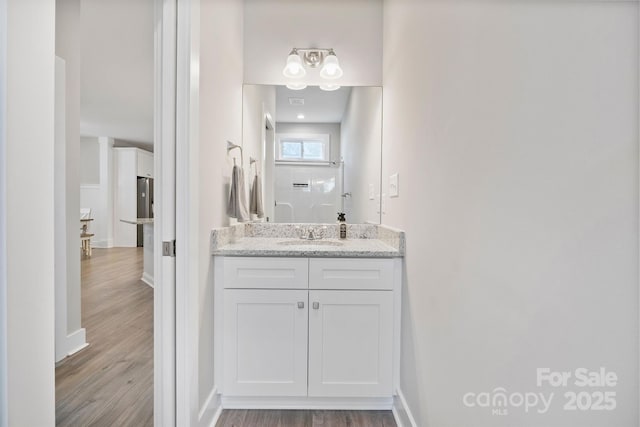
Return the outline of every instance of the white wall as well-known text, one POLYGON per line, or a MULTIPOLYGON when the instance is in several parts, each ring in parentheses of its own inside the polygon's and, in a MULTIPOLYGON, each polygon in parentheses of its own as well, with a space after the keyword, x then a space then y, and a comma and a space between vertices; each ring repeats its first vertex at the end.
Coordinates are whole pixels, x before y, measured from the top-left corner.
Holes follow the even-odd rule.
POLYGON ((345 198, 344 203, 347 221, 353 223, 362 223, 367 222, 380 223, 380 178, 382 127, 382 89, 378 87, 353 87, 341 126, 341 155, 344 161, 344 178, 343 191, 351 193, 351 197, 345 198))
MULTIPOLYGON (((266 150, 273 147, 272 142, 268 147, 264 147, 264 143, 267 136, 265 129, 265 115, 269 115, 273 121, 276 116, 276 90, 275 86, 263 85, 243 85, 242 142, 234 142, 242 144, 245 162, 244 167, 248 196, 256 171, 256 166, 260 174, 262 180, 265 180, 266 164, 266 150), (250 167, 250 157, 256 158, 257 163, 250 167)), ((240 154, 237 150, 229 153, 238 160, 240 159, 240 154)), ((272 215, 270 207, 264 206, 266 208, 265 213, 265 217, 272 215)), ((257 219, 256 215, 252 215, 252 218, 257 219)), ((263 194, 265 186, 263 185, 263 194)), ((266 202, 263 196, 263 202, 266 202)))
MULTIPOLYGON (((382 78, 381 70, 382 38, 382 0, 326 0, 322 1, 310 0, 244 0, 245 7, 244 14, 244 82, 255 84, 283 84, 287 82, 282 73, 287 57, 293 47, 303 48, 307 47, 334 48, 345 74, 339 81, 342 86, 357 85, 380 85, 382 78)), ((309 70, 303 80, 310 84, 317 84, 322 81, 317 70, 309 70)))
POLYGON ((209 248, 210 229, 230 224, 226 214, 229 178, 232 165, 231 157, 227 157, 226 140, 238 142, 242 139, 242 45, 243 11, 242 2, 238 0, 201 0, 200 12, 199 93, 199 143, 192 158, 191 171, 194 182, 192 189, 194 196, 190 208, 194 208, 194 238, 197 243, 194 253, 199 305, 198 358, 198 400, 200 404, 201 423, 211 419, 213 407, 204 407, 215 385, 213 367, 214 360, 213 343, 213 278, 212 259, 209 248))
POLYGON ((138 149, 131 147, 119 147, 113 149, 114 190, 113 225, 113 244, 117 247, 137 247, 137 225, 123 222, 121 220, 131 221, 137 219, 137 170, 138 160, 137 153, 138 149))
POLYGON ((634 2, 592 2, 570 1, 538 2, 423 2, 393 0, 385 1, 383 169, 383 186, 393 172, 400 172, 400 198, 387 200, 383 222, 407 231, 406 280, 404 285, 401 388, 419 426, 638 426, 638 4, 634 2), (563 411, 564 391, 581 389, 536 387, 537 367, 565 370, 605 367, 617 373, 617 408, 612 411, 563 411), (509 392, 556 392, 548 414, 524 413, 523 408, 509 408, 507 416, 492 416, 489 408, 465 408, 461 397, 468 392, 490 392, 501 386, 509 392))
MULTIPOLYGON (((8 427, 8 366, 7 362, 8 352, 7 346, 8 318, 6 313, 8 305, 7 294, 8 289, 7 276, 7 227, 6 215, 7 211, 6 196, 7 177, 5 172, 7 163, 6 154, 7 147, 6 132, 0 131, 0 314, 0 340, 0 427, 8 427)), ((7 18, 8 13, 7 0, 0 0, 0 77, 0 114, 0 130, 5 130, 7 122, 7 81, 6 77, 7 73, 7 18)))
MULTIPOLYGON (((242 121, 243 125, 242 144, 245 157, 245 167, 249 167, 249 155, 261 161, 263 158, 263 137, 264 115, 269 114, 275 121, 276 107, 276 90, 275 86, 263 85, 243 85, 243 117, 242 121)), ((238 156, 237 151, 233 151, 231 155, 238 156)))
POLYGON ((100 149, 97 137, 87 137, 83 136, 80 140, 80 185, 95 185, 100 183, 100 149))
POLYGON ((35 3, 22 0, 2 0, 0 4, 1 39, 6 41, 6 51, 0 48, 0 82, 0 111, 2 127, 0 133, 0 155, 4 164, 0 169, 1 199, 2 242, 0 278, 0 310, 6 330, 0 347, 5 361, 0 367, 2 382, 6 384, 6 392, 0 393, 1 405, 0 424, 11 426, 49 426, 55 424, 54 389, 54 186, 54 109, 55 1, 45 0, 35 3), (26 176, 34 185, 29 192, 16 183, 23 182, 26 176))
POLYGON ((91 246, 101 248, 109 248, 114 246, 114 197, 115 193, 114 182, 115 177, 114 162, 114 139, 106 137, 96 137, 82 136, 81 141, 81 162, 89 164, 91 168, 91 173, 81 173, 80 198, 80 207, 92 209, 91 216, 95 220, 88 224, 90 232, 94 234, 91 246))

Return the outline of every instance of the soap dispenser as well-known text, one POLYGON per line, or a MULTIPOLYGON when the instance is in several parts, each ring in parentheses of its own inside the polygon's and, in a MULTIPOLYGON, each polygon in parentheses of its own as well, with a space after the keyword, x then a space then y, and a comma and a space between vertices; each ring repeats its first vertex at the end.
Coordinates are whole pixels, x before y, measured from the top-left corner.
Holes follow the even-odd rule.
POLYGON ((339 232, 339 238, 342 239, 346 239, 347 235, 347 227, 346 222, 345 213, 341 212, 338 212, 339 232))

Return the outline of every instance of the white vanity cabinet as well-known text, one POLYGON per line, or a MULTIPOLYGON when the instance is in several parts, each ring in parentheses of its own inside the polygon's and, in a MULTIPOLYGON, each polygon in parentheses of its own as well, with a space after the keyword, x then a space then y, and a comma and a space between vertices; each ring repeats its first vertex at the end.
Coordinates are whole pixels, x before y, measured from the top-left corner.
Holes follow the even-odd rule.
POLYGON ((225 336, 224 361, 225 368, 224 389, 228 395, 269 396, 305 396, 307 392, 307 339, 308 331, 307 290, 294 290, 224 289, 225 304, 224 308, 225 336))
POLYGON ((392 395, 393 320, 393 295, 391 291, 363 291, 319 290, 309 292, 310 307, 309 322, 308 395, 317 397, 338 396, 348 396, 352 397, 371 396, 383 397, 392 395))
POLYGON ((399 350, 401 258, 304 258, 228 257, 216 256, 214 262, 216 278, 216 376, 225 407, 382 409, 390 407, 398 379, 399 350))

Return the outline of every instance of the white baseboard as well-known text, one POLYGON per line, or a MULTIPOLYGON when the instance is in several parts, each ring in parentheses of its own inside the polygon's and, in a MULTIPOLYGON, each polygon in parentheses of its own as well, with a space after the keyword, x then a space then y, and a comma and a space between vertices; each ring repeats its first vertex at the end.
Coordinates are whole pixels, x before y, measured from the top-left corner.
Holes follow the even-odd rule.
POLYGON ((141 280, 152 288, 154 287, 154 280, 153 276, 152 276, 146 272, 143 272, 143 274, 141 278, 141 280))
POLYGON ((222 413, 223 408, 222 405, 219 405, 217 410, 210 425, 210 427, 215 427, 222 413))
POLYGON ((354 398, 344 397, 338 398, 304 397, 255 397, 233 396, 221 396, 222 407, 226 409, 295 409, 318 410, 388 410, 392 409, 393 403, 393 398, 388 397, 378 398, 372 397, 354 398))
POLYGON ((198 425, 201 427, 214 427, 222 411, 222 407, 219 394, 217 389, 215 386, 211 391, 200 410, 198 420, 198 425))
POLYGON ((395 420, 398 427, 418 427, 418 426, 403 395, 402 391, 398 389, 397 394, 394 398, 392 410, 393 415, 395 420))
POLYGON ((83 328, 81 328, 76 331, 66 336, 62 343, 55 343, 60 345, 60 349, 56 349, 56 362, 63 360, 63 359, 72 355, 83 349, 89 345, 86 341, 86 330, 83 328))
POLYGON ((104 240, 92 240, 91 244, 92 248, 101 248, 99 249, 108 248, 112 248, 113 246, 113 239, 108 239, 104 240))

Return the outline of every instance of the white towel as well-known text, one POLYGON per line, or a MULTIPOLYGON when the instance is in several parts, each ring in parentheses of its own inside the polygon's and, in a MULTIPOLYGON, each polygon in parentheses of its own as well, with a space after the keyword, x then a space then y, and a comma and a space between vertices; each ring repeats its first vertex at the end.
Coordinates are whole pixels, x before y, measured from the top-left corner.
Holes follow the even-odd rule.
POLYGON ((262 197, 261 180, 258 173, 255 174, 253 182, 250 192, 250 214, 256 214, 258 218, 263 218, 264 216, 263 204, 262 197))
POLYGON ((227 209, 227 213, 229 217, 235 218, 240 222, 245 222, 251 220, 246 205, 246 195, 243 171, 239 166, 234 165, 232 172, 230 193, 229 197, 229 201, 227 209))

